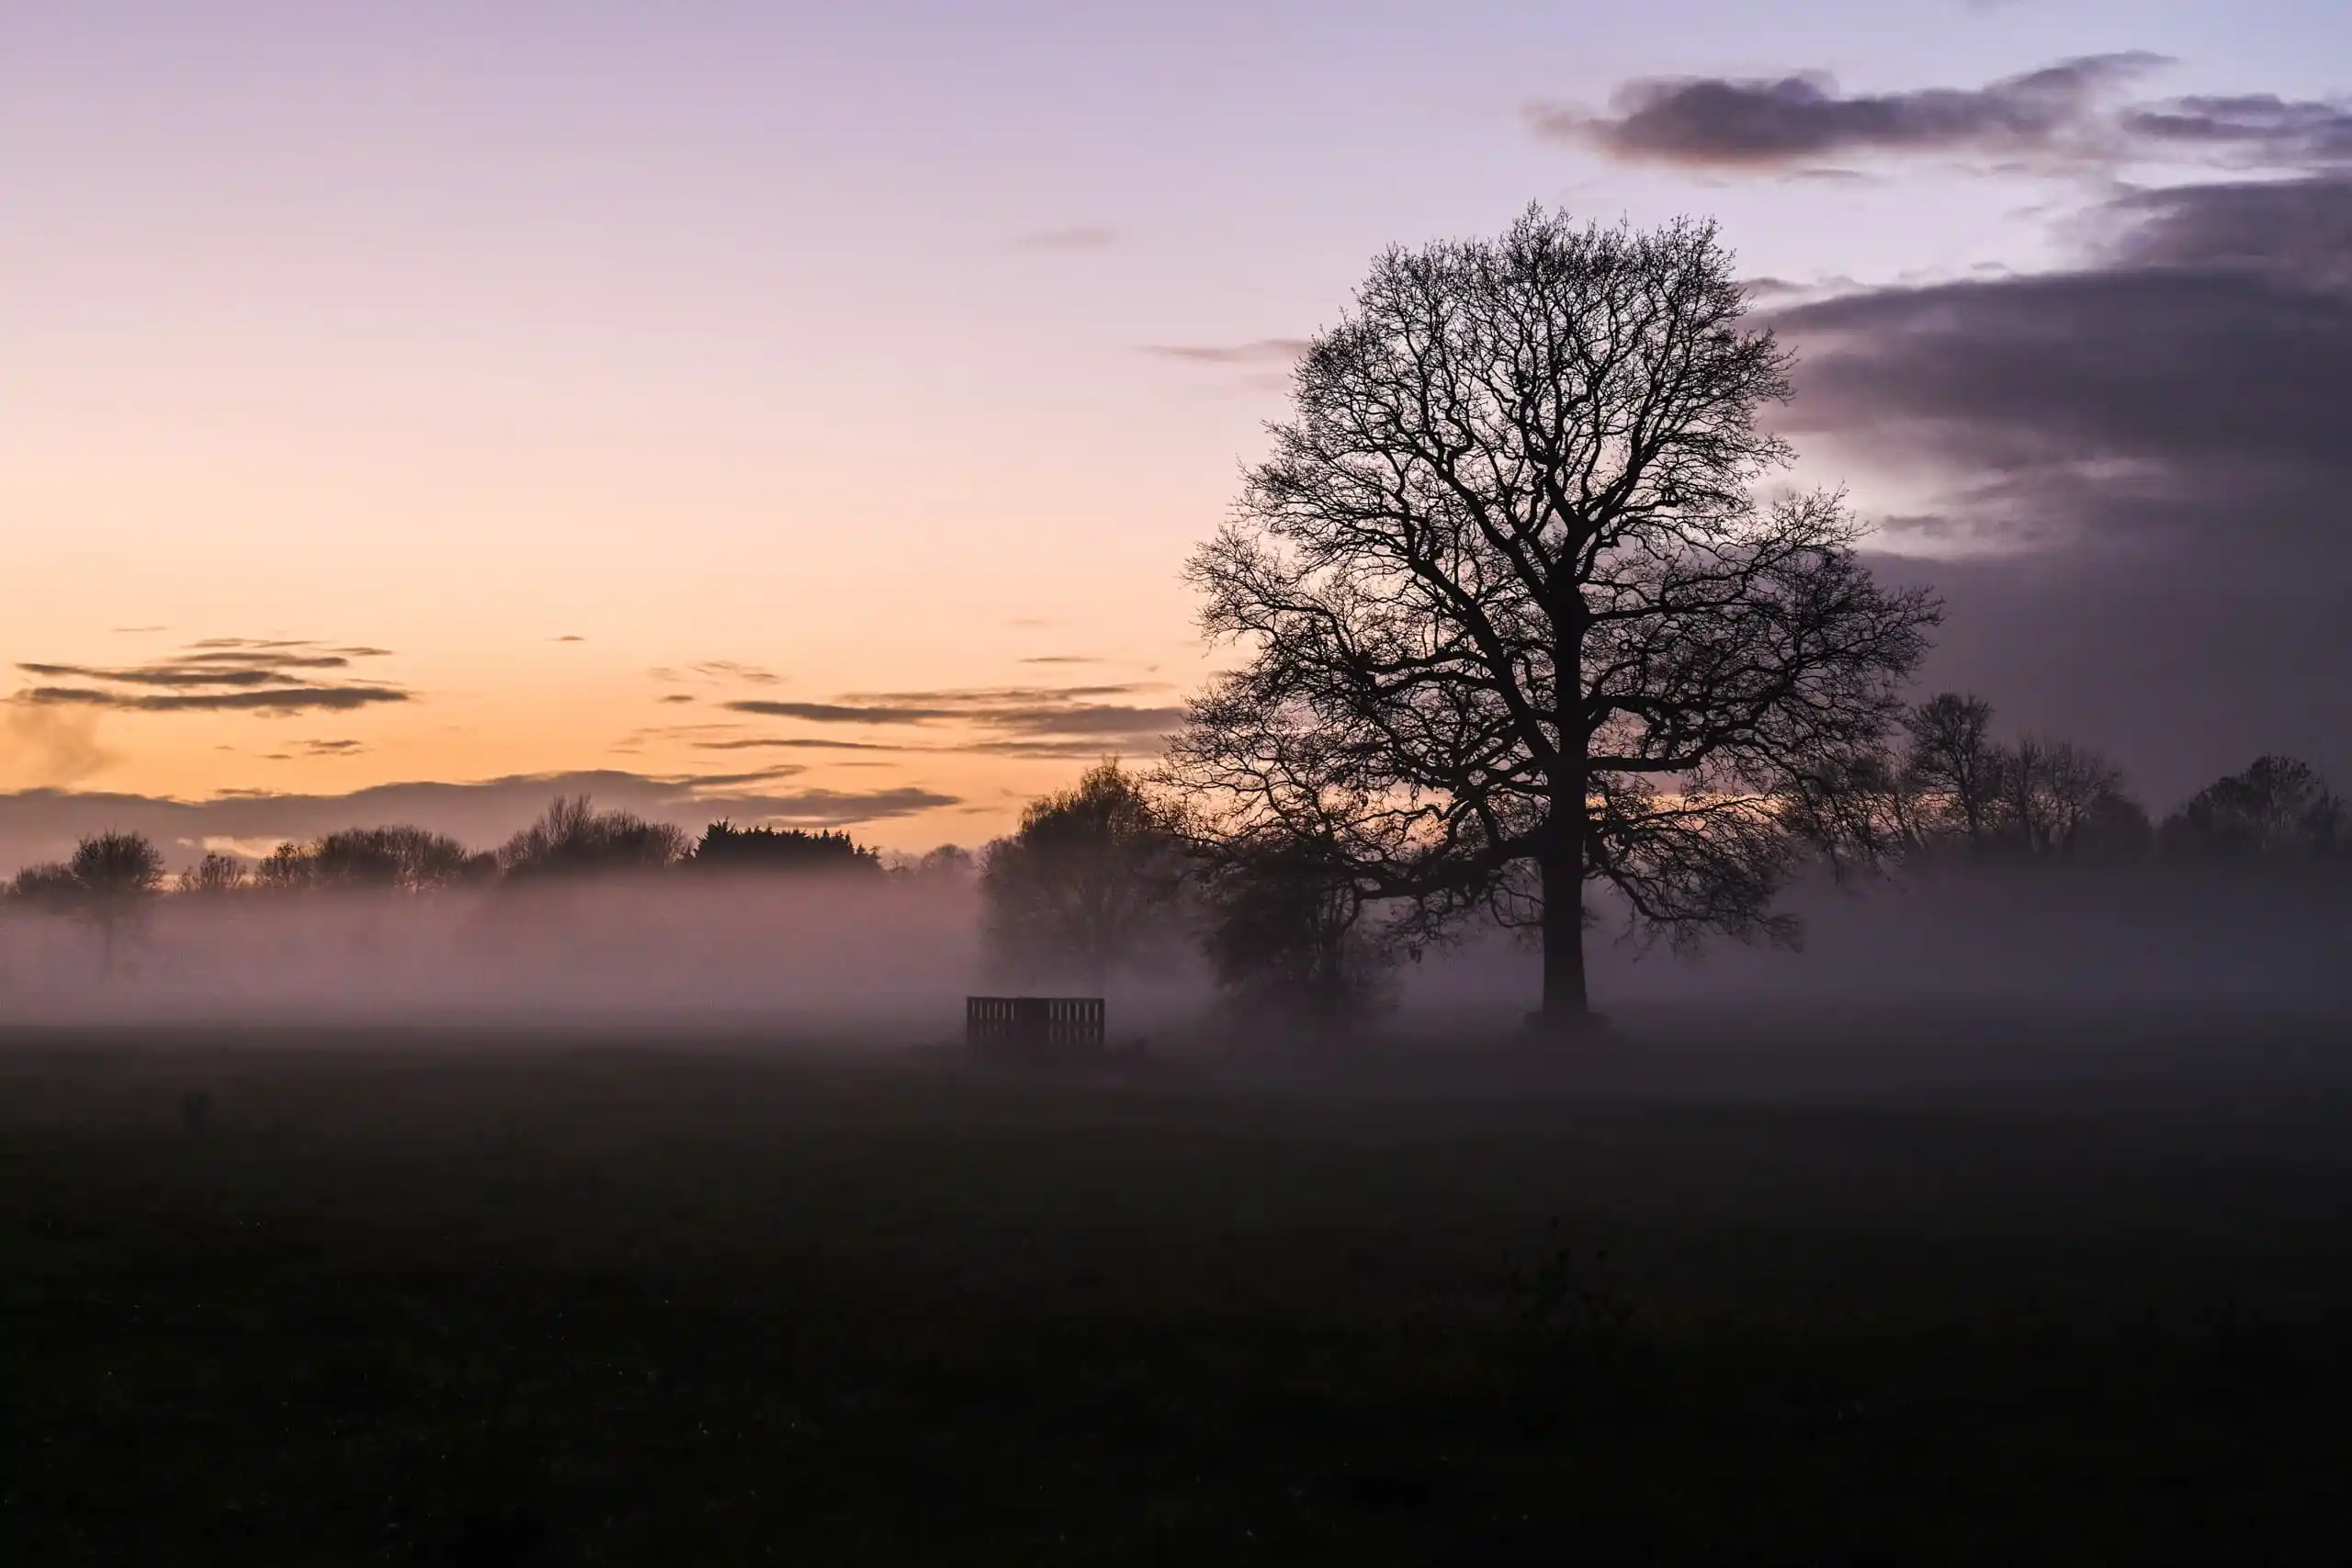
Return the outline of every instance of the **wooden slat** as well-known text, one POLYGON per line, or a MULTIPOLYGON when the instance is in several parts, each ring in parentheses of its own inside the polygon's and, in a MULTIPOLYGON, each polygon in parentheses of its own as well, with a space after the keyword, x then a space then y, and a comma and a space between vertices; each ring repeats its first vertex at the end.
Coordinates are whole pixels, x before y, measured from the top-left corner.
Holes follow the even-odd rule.
POLYGON ((1074 1055, 1100 1052, 1105 1044, 1105 1003, 1102 998, 973 996, 967 999, 967 1044, 1017 1055, 1074 1055))

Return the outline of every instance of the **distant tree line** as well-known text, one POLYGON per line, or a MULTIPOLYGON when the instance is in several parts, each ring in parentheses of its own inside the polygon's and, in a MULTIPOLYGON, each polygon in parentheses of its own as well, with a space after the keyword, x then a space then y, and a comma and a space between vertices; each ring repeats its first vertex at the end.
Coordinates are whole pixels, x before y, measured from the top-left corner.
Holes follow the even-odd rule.
POLYGON ((2229 863, 2278 864, 2338 861, 2352 852, 2352 811, 2312 766, 2293 758, 2269 754, 2205 786, 2159 823, 2131 792, 2122 769, 2097 750, 2063 739, 2027 736, 2005 743, 1993 734, 1993 705, 1973 694, 1943 694, 1902 712, 1895 744, 1846 761, 1835 773, 1813 776, 1792 792, 1787 816, 1803 841, 1831 861, 1850 854, 1921 868, 1957 863, 2229 863))
MULTIPOLYGON (((1239 1016, 1293 1028, 1345 1028, 1385 1004, 1397 963, 1419 953, 1414 927, 1381 917, 1378 898, 1345 859, 1313 838, 1222 815, 1191 794, 1181 764, 1140 775, 1106 760, 1069 789, 1034 801, 1015 831, 984 849, 978 866, 988 946, 1003 973, 1022 980, 1067 980, 1097 988, 1119 970, 1149 970, 1188 948, 1199 954, 1239 1016)), ((2127 866, 2334 867, 2352 876, 2352 807, 2306 762, 2270 755, 2207 785, 2158 823, 2130 792, 2122 770, 2094 749, 2050 737, 1995 738, 1992 705, 1975 694, 1942 694, 1904 710, 1886 747, 1847 756, 1840 776, 1792 788, 1772 808, 1789 874, 1846 875, 1861 864, 1874 873, 1931 877, 1962 868, 2029 867, 2066 874, 2127 866)))
MULTIPOLYGON (((841 831, 711 823, 699 838, 627 811, 597 811, 586 795, 554 799, 541 817, 494 851, 475 852, 451 837, 412 825, 349 828, 306 840, 283 842, 256 862, 211 850, 172 880, 162 852, 142 834, 112 830, 85 836, 66 861, 26 866, 0 888, 0 900, 24 910, 88 916, 111 935, 123 919, 159 895, 207 900, 327 892, 418 894, 450 888, 540 885, 565 880, 652 874, 705 877, 749 874, 783 874, 879 879, 887 871, 879 852, 841 831)), ((971 857, 951 846, 899 869, 902 875, 933 878, 957 875, 971 857)))

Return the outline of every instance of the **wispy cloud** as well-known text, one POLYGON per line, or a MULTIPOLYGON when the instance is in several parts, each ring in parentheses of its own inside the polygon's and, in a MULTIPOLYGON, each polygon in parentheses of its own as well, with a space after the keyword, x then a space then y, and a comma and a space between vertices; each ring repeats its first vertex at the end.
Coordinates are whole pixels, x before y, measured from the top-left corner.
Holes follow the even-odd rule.
POLYGON ((41 785, 69 786, 101 771, 115 759, 96 740, 96 715, 85 712, 63 711, 12 701, 0 704, 0 729, 8 739, 11 771, 41 785))
POLYGON ((1107 734, 1090 739, 1000 740, 983 741, 951 749, 960 754, 1036 760, 1093 761, 1113 753, 1158 753, 1167 731, 1174 727, 1172 721, 1149 731, 1107 734))
MULTIPOLYGON (((1157 746, 1160 739, 1183 721, 1184 709, 1171 705, 1106 700, 1166 692, 1165 682, 1103 683, 1059 687, 1013 686, 845 694, 831 704, 741 700, 724 705, 730 711, 829 725, 927 728, 956 726, 999 736, 974 742, 927 745, 921 750, 1027 754, 1013 747, 1077 747, 1083 751, 1109 745, 1157 746)), ((1062 749, 1036 754, 1073 754, 1062 749)))
POLYGON ((693 742, 694 750, 711 751, 731 751, 759 750, 788 750, 873 751, 904 752, 910 748, 872 742, 854 741, 818 737, 763 737, 693 742))
POLYGON ((1167 689, 1165 683, 1132 682, 1057 687, 1010 686, 845 694, 843 701, 941 705, 957 712, 989 709, 1008 705, 1033 705, 1138 694, 1167 689))
POLYGON ((838 704, 760 700, 734 700, 722 705, 730 711, 764 716, 794 718, 809 722, 862 725, 899 725, 920 724, 963 716, 958 709, 882 704, 838 704))
POLYGON ((345 711, 370 705, 412 701, 413 693, 390 682, 336 678, 357 660, 387 657, 390 650, 370 647, 325 645, 308 640, 215 637, 199 640, 176 653, 135 665, 101 666, 42 661, 20 662, 16 668, 43 682, 17 693, 17 701, 39 706, 91 708, 137 712, 239 711, 283 715, 309 711, 345 711))
POLYGON ((796 763, 756 770, 723 773, 686 774, 662 778, 659 782, 699 794, 757 783, 765 783, 807 773, 806 767, 796 763))
POLYGON ((731 660, 714 660, 698 662, 688 667, 691 671, 715 681, 732 682, 759 685, 773 685, 780 682, 782 677, 764 667, 731 660))
POLYGON ((345 667, 349 661, 337 656, 319 659, 277 660, 268 667, 172 662, 157 666, 131 668, 92 667, 37 662, 22 662, 17 667, 24 672, 51 679, 74 678, 126 685, 174 688, 252 688, 299 683, 290 670, 345 667))
POLYGON ((722 685, 729 684, 774 685, 781 682, 783 677, 763 666, 732 660, 707 660, 678 666, 657 666, 648 672, 656 680, 673 683, 690 682, 722 685))
POLYGON ((1310 346, 1308 339, 1278 336, 1229 344, 1148 344, 1141 351, 1153 356, 1202 365, 1246 367, 1286 367, 1297 361, 1310 346))
POLYGON ((33 686, 18 694, 21 701, 45 705, 87 706, 135 712, 237 711, 286 715, 307 711, 346 711, 373 705, 408 702, 412 694, 392 686, 289 686, 265 690, 156 694, 126 694, 83 687, 33 686))
POLYGON ((2352 168, 2352 101, 2285 101, 2272 95, 2187 96, 2132 109, 2122 117, 2122 126, 2144 148, 2211 155, 2223 162, 2297 168, 2313 172, 2352 168))

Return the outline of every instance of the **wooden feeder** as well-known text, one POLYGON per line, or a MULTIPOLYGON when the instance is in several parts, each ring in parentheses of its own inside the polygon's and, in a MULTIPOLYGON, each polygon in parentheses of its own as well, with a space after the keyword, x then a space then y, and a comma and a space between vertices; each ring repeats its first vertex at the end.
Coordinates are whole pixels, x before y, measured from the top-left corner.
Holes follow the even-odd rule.
POLYGON ((1105 1048, 1105 1010, 1102 998, 973 996, 967 1000, 967 1044, 978 1054, 1012 1061, 1063 1061, 1091 1058, 1102 1055, 1105 1048))

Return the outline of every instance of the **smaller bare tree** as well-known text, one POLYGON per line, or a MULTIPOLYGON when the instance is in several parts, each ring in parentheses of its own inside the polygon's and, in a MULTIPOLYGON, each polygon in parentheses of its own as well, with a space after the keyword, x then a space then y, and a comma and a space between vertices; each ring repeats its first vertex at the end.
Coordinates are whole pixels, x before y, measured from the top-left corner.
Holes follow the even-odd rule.
POLYGON ((1996 831, 2006 791, 2007 753, 1992 737, 1993 705, 1976 694, 1943 693, 1910 710, 1901 722, 1911 741, 1899 781, 1921 809, 1912 810, 1908 826, 1921 836, 1956 829, 1972 851, 1981 852, 1996 831))
POLYGON ((662 871, 678 863, 693 847, 690 837, 673 824, 652 822, 627 811, 595 812, 589 796, 557 797, 535 824, 514 836, 497 853, 500 864, 509 878, 520 880, 662 871))
POLYGON ((314 886, 316 866, 310 846, 293 841, 282 841, 254 867, 254 879, 256 889, 275 893, 288 893, 306 890, 314 886))
POLYGON ((2223 777, 2201 790, 2164 824, 2164 841, 2167 853, 2192 858, 2304 859, 2325 855, 2352 841, 2352 811, 2310 764, 2290 757, 2266 754, 2241 773, 2223 777))
POLYGON ((252 886, 253 877, 244 861, 219 852, 208 852, 197 864, 181 872, 175 887, 180 894, 212 897, 243 891, 252 886))
POLYGON ((1173 736, 1157 780, 1167 796, 1183 803, 1181 829, 1193 856, 1204 918, 1201 940, 1213 973, 1241 1010, 1290 1026, 1326 1031, 1353 1024, 1383 1004, 1397 953, 1426 933, 1400 895, 1414 854, 1412 813, 1393 808, 1377 772, 1332 728, 1317 726, 1306 706, 1226 684, 1193 698, 1187 726, 1173 736))
POLYGON ((103 969, 110 975, 115 966, 119 934, 141 913, 148 900, 160 890, 164 872, 163 857, 151 840, 136 832, 107 831, 82 838, 66 866, 80 890, 83 908, 101 931, 103 969))
POLYGON ((2046 858, 2080 852, 2104 825, 2111 832, 2139 808, 2125 796, 2121 770, 2096 751, 2071 742, 2026 737, 2007 752, 2004 795, 2007 825, 2016 844, 2030 856, 2046 858))
POLYGON ((1202 942, 1212 970, 1237 1011, 1251 1021, 1319 1035, 1340 1033, 1361 1023, 1388 1002, 1396 951, 1364 917, 1367 901, 1353 869, 1329 854, 1329 846, 1304 840, 1242 843, 1223 842, 1204 861, 1203 898, 1207 919, 1202 942))
POLYGON ((1155 943, 1172 936, 1185 874, 1184 856, 1168 820, 1137 779, 1109 759, 1085 773, 1072 788, 1033 801, 1013 835, 989 845, 982 857, 980 882, 987 940, 995 963, 1017 977, 1070 975, 1099 989, 1112 971, 1144 957, 1155 943))
POLYGON ((2130 796, 2121 770, 2098 751, 2073 741, 2030 736, 2009 745, 1992 735, 1993 705, 1979 695, 1943 693, 1907 711, 1901 723, 1909 741, 1900 759, 1890 759, 1871 796, 1873 811, 1891 827, 1888 840, 1913 859, 1960 856, 1980 861, 1998 857, 2039 860, 2091 854, 2108 857, 2142 852, 2152 839, 2145 811, 2130 796))

